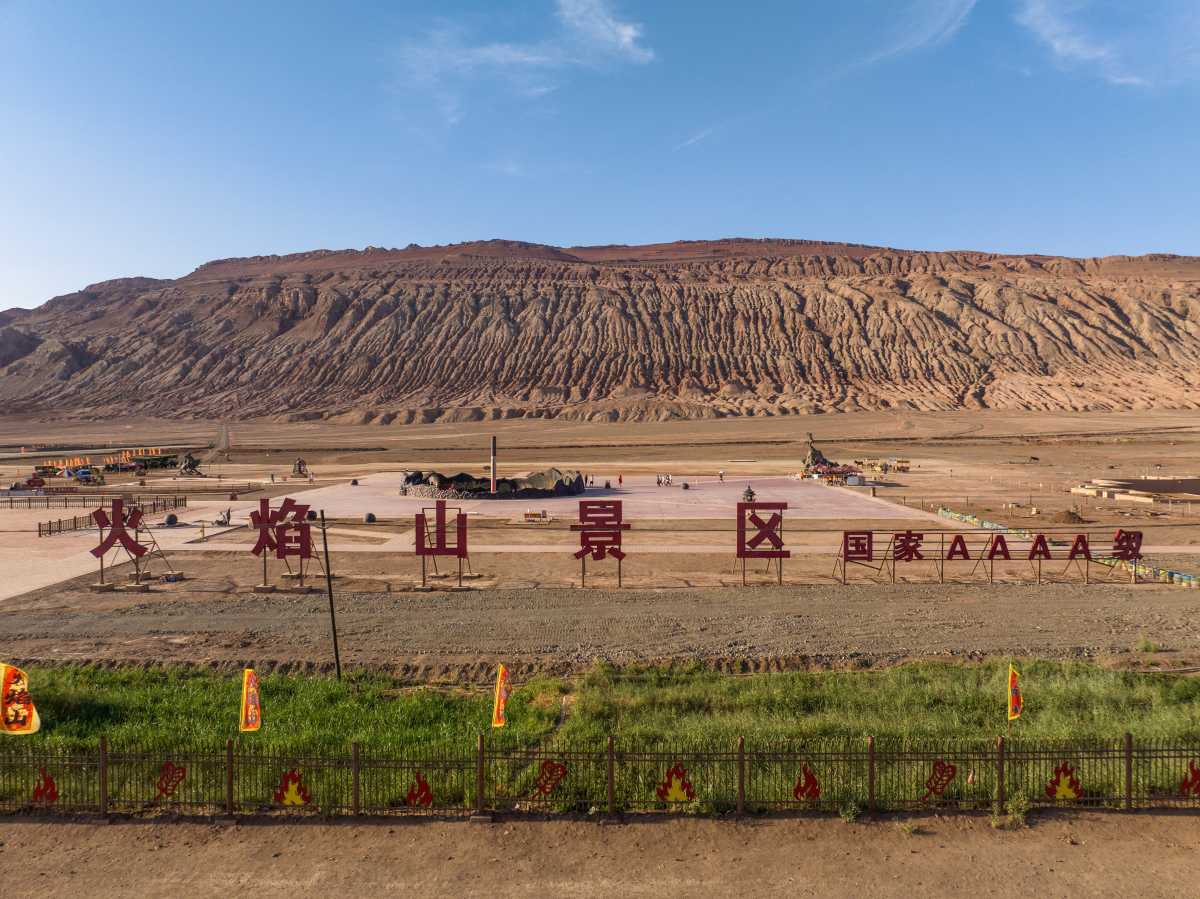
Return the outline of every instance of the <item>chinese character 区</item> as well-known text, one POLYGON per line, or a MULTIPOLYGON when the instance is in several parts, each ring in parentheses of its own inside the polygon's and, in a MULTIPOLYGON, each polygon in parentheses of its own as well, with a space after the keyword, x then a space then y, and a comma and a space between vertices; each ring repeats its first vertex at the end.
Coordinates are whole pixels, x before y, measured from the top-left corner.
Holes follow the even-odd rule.
POLYGON ((765 503, 739 502, 737 506, 738 520, 738 541, 736 558, 765 559, 790 558, 791 552, 783 549, 782 526, 783 519, 782 512, 787 509, 787 503, 765 503), (772 513, 765 522, 759 515, 759 511, 772 513), (752 527, 756 531, 755 536, 748 538, 748 534, 752 527), (758 549, 764 542, 768 544, 767 548, 758 549))
POLYGON ((620 561, 624 559, 626 554, 621 550, 622 538, 622 531, 631 528, 629 524, 623 522, 622 501, 585 501, 579 503, 579 525, 571 525, 572 530, 580 531, 581 549, 575 553, 574 557, 580 559, 590 553, 593 560, 603 560, 610 554, 620 561))

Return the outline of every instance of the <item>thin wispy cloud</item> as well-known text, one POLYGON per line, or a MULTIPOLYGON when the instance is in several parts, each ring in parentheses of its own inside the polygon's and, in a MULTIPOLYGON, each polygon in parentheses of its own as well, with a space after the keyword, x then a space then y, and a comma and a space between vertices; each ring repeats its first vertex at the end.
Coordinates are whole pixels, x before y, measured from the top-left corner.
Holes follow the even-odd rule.
POLYGON ((966 22, 977 0, 910 0, 903 15, 904 25, 891 41, 885 47, 860 61, 859 66, 865 66, 892 57, 904 55, 938 45, 953 36, 966 22))
POLYGON ((670 152, 674 152, 697 143, 712 135, 718 127, 714 125, 707 128, 698 133, 694 136, 675 147, 670 152))
POLYGON ((653 50, 638 44, 643 32, 641 25, 619 20, 605 0, 556 0, 557 7, 556 15, 572 37, 594 50, 635 63, 648 63, 654 58, 653 50))
POLYGON ((1125 0, 1021 0, 1017 20, 1051 51, 1055 60, 1065 68, 1090 71, 1113 83, 1150 86, 1155 84, 1200 81, 1200 5, 1194 0, 1164 0, 1136 3, 1125 0))
POLYGON ((433 101, 443 124, 453 124, 465 117, 472 96, 478 93, 493 94, 498 91, 515 97, 536 98, 557 89, 572 70, 583 68, 601 70, 624 65, 643 65, 654 60, 654 50, 642 43, 643 26, 620 18, 609 0, 554 0, 549 36, 526 42, 476 42, 460 23, 446 23, 426 30, 420 39, 407 42, 399 50, 404 87, 422 91, 421 96, 433 101))

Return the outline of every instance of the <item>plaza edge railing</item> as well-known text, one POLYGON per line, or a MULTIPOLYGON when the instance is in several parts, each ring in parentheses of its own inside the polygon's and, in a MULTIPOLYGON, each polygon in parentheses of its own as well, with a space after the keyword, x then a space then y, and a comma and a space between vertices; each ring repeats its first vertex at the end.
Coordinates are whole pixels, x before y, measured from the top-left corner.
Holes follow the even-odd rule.
POLYGON ((258 740, 228 740, 224 746, 110 744, 105 737, 89 751, 24 749, 18 744, 0 747, 0 811, 123 812, 242 813, 399 814, 454 816, 488 813, 633 813, 644 811, 722 814, 731 812, 952 809, 1005 810, 1014 800, 1033 806, 1125 808, 1200 807, 1200 739, 1135 738, 1127 734, 1115 739, 998 739, 801 738, 771 741, 738 739, 730 742, 616 741, 585 745, 559 741, 540 747, 513 746, 479 737, 477 745, 435 745, 404 751, 374 752, 355 743, 336 754, 291 752, 258 740))
MULTIPOLYGON (((96 527, 94 518, 89 515, 47 522, 38 524, 38 536, 40 537, 96 527)), ((186 495, 147 499, 141 495, 137 497, 132 505, 148 515, 187 507, 188 499, 186 495)))

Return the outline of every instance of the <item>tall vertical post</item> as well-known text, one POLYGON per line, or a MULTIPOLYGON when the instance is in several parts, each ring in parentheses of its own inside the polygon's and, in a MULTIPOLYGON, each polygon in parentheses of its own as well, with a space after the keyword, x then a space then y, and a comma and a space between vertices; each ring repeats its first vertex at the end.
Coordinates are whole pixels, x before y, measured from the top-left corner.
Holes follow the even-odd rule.
POLYGON ((227 739, 226 746, 226 806, 227 814, 231 816, 234 814, 234 775, 233 766, 234 760, 233 753, 234 741, 231 739, 227 739))
POLYGON ((738 768, 738 813, 741 814, 745 812, 745 760, 744 737, 739 736, 737 740, 738 768))
POLYGON ((1130 812, 1133 808, 1132 803, 1132 737, 1130 733, 1124 734, 1125 762, 1125 776, 1124 795, 1125 809, 1130 812))
POLYGON ((874 736, 868 736, 868 810, 874 813, 875 807, 875 740, 874 736))
POLYGON ((477 742, 477 780, 476 815, 483 815, 484 811, 485 776, 484 755, 484 735, 479 732, 477 742))
POLYGON ((337 634, 334 600, 332 586, 332 580, 324 512, 322 509, 320 513, 321 529, 325 561, 325 569, 329 602, 333 647, 337 677, 340 681, 342 675, 341 670, 337 634))
POLYGON ((107 761, 107 740, 105 735, 100 736, 98 777, 99 783, 99 814, 102 818, 108 814, 107 761))
POLYGON ((1004 773, 1005 771, 1005 737, 1001 734, 997 739, 997 775, 996 798, 996 815, 1002 815, 1004 811, 1005 795, 1004 773))
POLYGON ((497 438, 492 435, 491 440, 490 475, 491 475, 491 488, 490 493, 496 494, 496 466, 497 444, 497 438))
POLYGON ((607 739, 607 810, 609 815, 615 814, 615 764, 614 741, 610 735, 607 739))
POLYGON ((360 775, 359 744, 356 742, 352 744, 352 814, 357 817, 360 813, 360 775))

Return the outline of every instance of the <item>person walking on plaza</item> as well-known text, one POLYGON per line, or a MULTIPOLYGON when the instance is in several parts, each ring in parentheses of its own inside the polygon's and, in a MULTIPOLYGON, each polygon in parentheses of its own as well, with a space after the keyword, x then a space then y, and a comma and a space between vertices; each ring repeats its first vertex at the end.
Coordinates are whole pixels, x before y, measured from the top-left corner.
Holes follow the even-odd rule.
POLYGON ((723 470, 718 471, 719 483, 723 483, 724 481, 724 477, 723 479, 724 474, 723 470))
POLYGON ((619 475, 618 478, 618 487, 622 486, 623 482, 623 475, 619 475))

